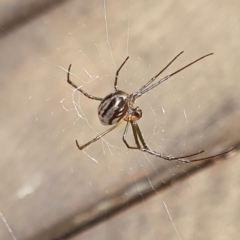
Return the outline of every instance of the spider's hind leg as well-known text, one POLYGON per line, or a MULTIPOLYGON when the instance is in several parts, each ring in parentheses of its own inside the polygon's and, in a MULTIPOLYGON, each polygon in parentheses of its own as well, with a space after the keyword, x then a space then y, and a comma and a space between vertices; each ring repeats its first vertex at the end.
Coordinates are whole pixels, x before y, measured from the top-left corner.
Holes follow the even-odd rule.
MULTIPOLYGON (((164 160, 171 161, 179 161, 184 163, 188 163, 195 160, 189 160, 188 158, 202 153, 204 152, 203 150, 199 152, 183 156, 179 157, 175 157, 168 155, 164 155, 166 154, 159 153, 150 149, 146 143, 144 139, 140 129, 137 123, 138 122, 131 122, 133 132, 136 145, 138 146, 134 148, 128 146, 129 148, 138 149, 144 152, 146 152, 157 157, 163 158, 164 160), (141 143, 143 147, 141 147, 140 143, 141 142, 141 143), (140 141, 139 143, 139 139, 140 141)), ((126 129, 127 131, 127 127, 126 125, 126 129)), ((127 145, 126 142, 125 144, 127 145)), ((202 158, 201 160, 203 160, 202 158)), ((125 132, 124 133, 125 135, 125 132)))
MULTIPOLYGON (((137 147, 130 146, 127 141, 126 138, 127 133, 129 124, 129 122, 128 120, 124 131, 124 133, 122 139, 125 144, 127 147, 127 148, 132 149, 140 149, 140 144, 137 137, 136 133, 133 131, 135 142, 137 146, 137 147)), ((132 122, 131 123, 132 125, 132 122)))

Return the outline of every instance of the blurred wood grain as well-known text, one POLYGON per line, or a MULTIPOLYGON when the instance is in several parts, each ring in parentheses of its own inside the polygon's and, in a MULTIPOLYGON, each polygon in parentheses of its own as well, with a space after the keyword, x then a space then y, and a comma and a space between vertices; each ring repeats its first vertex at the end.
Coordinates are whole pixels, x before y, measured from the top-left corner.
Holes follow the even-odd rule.
POLYGON ((214 52, 214 55, 196 64, 139 99, 137 103, 143 110, 143 117, 139 122, 145 138, 153 149, 173 155, 187 154, 205 149, 205 156, 214 154, 238 145, 240 141, 240 86, 238 64, 240 60, 239 47, 240 33, 238 29, 240 3, 234 0, 227 3, 223 1, 197 1, 190 3, 186 1, 136 1, 106 2, 94 0, 87 4, 83 1, 28 1, 1 1, 0 56, 1 65, 0 80, 1 133, 0 142, 2 148, 0 162, 0 211, 4 217, 0 223, 0 239, 13 239, 4 221, 8 224, 17 240, 80 239, 160 239, 197 239, 239 239, 239 159, 238 150, 216 161, 185 164, 164 161, 137 151, 128 150, 122 142, 123 126, 106 136, 105 141, 99 141, 84 152, 77 151, 74 140, 84 143, 107 128, 100 125, 97 116, 97 102, 86 99, 75 92, 66 83, 67 68, 72 62, 72 79, 87 92, 102 97, 112 91, 115 72, 126 56, 130 56, 127 66, 120 72, 119 89, 129 92, 136 90, 159 71, 180 51, 186 51, 166 72, 166 75, 207 53, 214 52), (79 117, 73 109, 72 96, 80 104, 79 117), (97 165, 89 156, 98 160, 97 165))
POLYGON ((17 0, 2 0, 0 3, 0 38, 5 36, 16 29, 21 27, 40 15, 52 10, 52 9, 56 8, 59 4, 66 2, 66 0, 54 0, 50 1, 44 0, 23 0, 25 1, 17 0))

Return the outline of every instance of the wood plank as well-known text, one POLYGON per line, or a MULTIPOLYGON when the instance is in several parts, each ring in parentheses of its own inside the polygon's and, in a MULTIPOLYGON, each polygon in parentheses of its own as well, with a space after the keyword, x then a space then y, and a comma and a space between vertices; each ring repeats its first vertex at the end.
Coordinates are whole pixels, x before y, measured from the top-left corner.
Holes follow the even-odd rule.
MULTIPOLYGON (((0 49, 1 73, 1 112, 5 114, 1 117, 2 135, 0 139, 2 150, 0 169, 0 189, 1 195, 0 210, 17 239, 53 239, 72 232, 84 222, 84 218, 78 219, 84 212, 87 219, 86 209, 102 207, 106 213, 119 203, 116 197, 122 191, 132 189, 133 193, 140 196, 135 184, 139 179, 143 179, 142 186, 149 190, 149 178, 156 184, 173 181, 193 170, 204 169, 199 167, 203 163, 193 164, 169 163, 137 151, 127 150, 121 139, 124 125, 107 136, 104 141, 97 142, 83 153, 77 150, 74 141, 86 142, 107 128, 100 125, 97 116, 97 102, 80 97, 83 120, 76 116, 72 103, 72 91, 66 82, 66 70, 72 62, 72 79, 90 93, 103 96, 113 90, 113 80, 116 69, 126 57, 127 41, 130 58, 125 69, 121 72, 119 88, 131 93, 153 76, 178 53, 184 49, 184 54, 166 73, 170 72, 207 53, 213 51, 215 55, 195 65, 157 88, 137 102, 143 108, 143 117, 139 122, 145 138, 154 149, 174 155, 191 153, 205 148, 207 156, 236 145, 239 141, 240 115, 238 98, 240 90, 238 63, 240 59, 238 38, 240 33, 234 30, 239 22, 237 11, 239 4, 236 0, 230 5, 218 1, 209 3, 200 1, 192 4, 184 0, 181 5, 171 1, 162 4, 157 1, 149 3, 124 1, 116 3, 107 2, 107 23, 110 45, 107 44, 103 2, 93 1, 88 5, 80 1, 73 1, 35 19, 1 39, 0 49), (104 198, 113 204, 108 207, 98 205, 104 198), (98 163, 93 162, 88 155, 94 157, 98 163), (64 107, 59 103, 64 99, 64 107), (109 49, 111 45, 112 57, 109 49)), ((0 226, 0 239, 12 239, 3 222, 0 226)), ((165 229, 172 229, 172 224, 168 222, 165 229)), ((174 197, 174 193, 170 187, 167 192, 174 197)), ((78 93, 74 93, 75 99, 78 104, 78 93)), ((224 169, 217 175, 222 177, 224 169)), ((146 214, 145 208, 139 215, 146 214)), ((125 230, 118 225, 119 230, 125 230)), ((150 231, 147 227, 145 234, 150 231)), ((93 214, 92 219, 97 217, 93 214)))
POLYGON ((239 239, 240 235, 239 226, 239 202, 240 192, 238 191, 239 183, 239 154, 234 157, 231 157, 226 161, 216 164, 212 167, 199 172, 196 174, 190 174, 188 178, 178 184, 174 185, 159 193, 155 193, 151 199, 145 199, 139 204, 130 208, 123 212, 109 219, 107 218, 94 228, 88 229, 80 234, 68 239, 74 240, 91 239, 97 239, 101 240, 108 239, 114 239, 118 240, 123 239, 170 239, 174 240, 183 239, 195 239, 199 240, 212 239, 239 239))
POLYGON ((45 0, 23 0, 25 1, 17 0, 1 0, 0 5, 0 38, 6 36, 4 35, 8 34, 15 29, 16 29, 29 22, 40 15, 52 10, 52 9, 57 7, 60 4, 65 2, 67 0, 53 0, 49 1, 45 0))

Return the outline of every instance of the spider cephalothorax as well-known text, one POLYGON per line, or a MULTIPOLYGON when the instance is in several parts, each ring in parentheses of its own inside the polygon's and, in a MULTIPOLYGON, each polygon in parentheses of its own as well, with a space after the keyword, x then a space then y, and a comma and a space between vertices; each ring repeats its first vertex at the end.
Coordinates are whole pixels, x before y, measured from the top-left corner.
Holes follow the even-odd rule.
POLYGON ((128 56, 116 72, 114 84, 114 91, 109 94, 104 98, 97 97, 90 95, 79 87, 74 83, 70 79, 70 74, 71 64, 69 65, 68 72, 67 82, 79 91, 88 98, 96 100, 101 101, 98 108, 98 115, 100 122, 104 125, 113 125, 113 126, 90 141, 85 144, 80 146, 76 140, 77 147, 81 150, 98 140, 121 124, 125 120, 127 123, 124 132, 123 137, 123 141, 129 149, 137 149, 142 151, 167 160, 175 160, 187 163, 195 161, 199 161, 204 160, 211 159, 227 153, 234 149, 231 149, 222 153, 208 157, 195 159, 191 160, 186 158, 197 155, 205 151, 202 151, 188 155, 177 157, 175 157, 156 152, 149 148, 144 139, 140 129, 137 122, 142 116, 142 110, 138 107, 134 106, 136 99, 140 97, 163 82, 167 80, 172 76, 193 64, 202 59, 213 54, 213 53, 208 54, 203 56, 170 74, 153 83, 157 78, 176 58, 180 56, 184 52, 180 52, 171 62, 156 75, 152 78, 143 86, 138 90, 132 94, 128 94, 125 92, 117 89, 117 85, 118 75, 121 69, 126 62, 129 58, 128 56), (126 138, 127 131, 130 123, 132 128, 133 134, 135 140, 136 146, 131 146, 127 143, 126 138))

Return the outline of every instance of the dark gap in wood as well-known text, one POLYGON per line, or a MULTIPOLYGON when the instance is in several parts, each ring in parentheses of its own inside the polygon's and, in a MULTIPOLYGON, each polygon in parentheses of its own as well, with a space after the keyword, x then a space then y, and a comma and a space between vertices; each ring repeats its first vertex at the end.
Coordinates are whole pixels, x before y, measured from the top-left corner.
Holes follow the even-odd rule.
MULTIPOLYGON (((156 191, 160 192, 187 178, 191 175, 197 173, 201 170, 203 170, 213 165, 214 165, 215 161, 207 161, 197 167, 195 165, 189 169, 185 172, 170 178, 165 182, 159 182, 159 186, 155 188, 155 190, 152 189, 141 195, 139 194, 129 200, 123 204, 118 204, 104 212, 104 211, 100 212, 97 216, 84 222, 80 222, 78 225, 74 226, 74 220, 77 216, 86 215, 99 207, 96 206, 101 205, 102 202, 106 201, 106 199, 100 200, 94 205, 89 208, 83 212, 81 212, 67 219, 45 231, 44 233, 42 232, 27 240, 65 240, 75 236, 78 234, 82 233, 86 230, 102 222, 131 207, 136 204, 142 203, 142 198, 147 199, 156 194, 156 191)), ((111 199, 118 199, 127 191, 125 190, 130 188, 127 185, 126 188, 122 189, 115 194, 108 198, 110 203, 114 200, 111 199)), ((149 180, 141 178, 136 182, 147 181, 149 180)), ((130 184, 135 186, 135 184, 130 184)))

